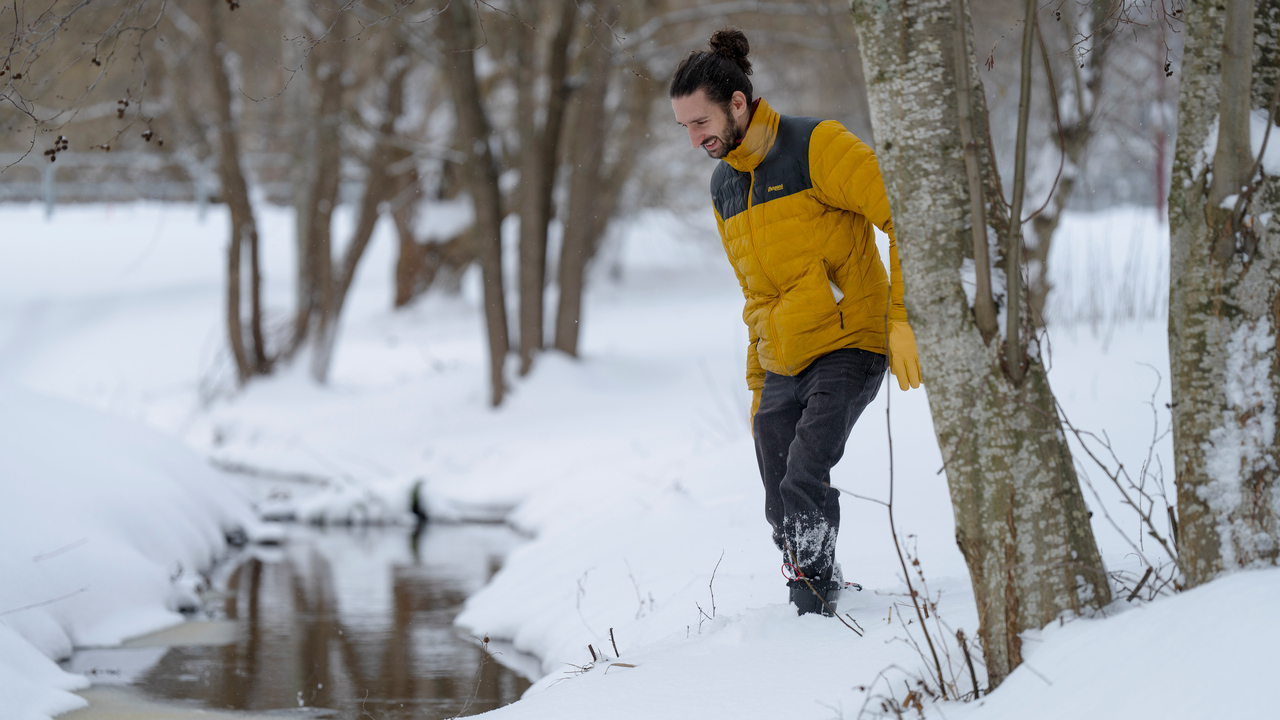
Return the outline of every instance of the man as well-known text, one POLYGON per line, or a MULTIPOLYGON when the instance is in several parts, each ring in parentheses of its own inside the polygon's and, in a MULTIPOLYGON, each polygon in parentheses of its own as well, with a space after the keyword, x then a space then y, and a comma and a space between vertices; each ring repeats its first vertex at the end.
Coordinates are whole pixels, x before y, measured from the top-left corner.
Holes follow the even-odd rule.
POLYGON ((921 384, 916 345, 907 318, 889 205, 873 151, 837 122, 779 115, 762 99, 752 99, 748 42, 741 30, 725 29, 711 35, 711 52, 692 52, 676 70, 669 92, 677 122, 686 128, 692 145, 721 160, 712 177, 711 193, 720 236, 746 298, 743 317, 749 331, 747 383, 753 393, 752 428, 773 539, 783 553, 791 601, 800 613, 831 614, 843 584, 833 556, 839 524, 839 492, 830 486, 830 469, 839 461, 854 423, 876 394, 888 364, 903 390, 921 384), (891 284, 875 246, 872 225, 882 229, 890 238, 891 284))

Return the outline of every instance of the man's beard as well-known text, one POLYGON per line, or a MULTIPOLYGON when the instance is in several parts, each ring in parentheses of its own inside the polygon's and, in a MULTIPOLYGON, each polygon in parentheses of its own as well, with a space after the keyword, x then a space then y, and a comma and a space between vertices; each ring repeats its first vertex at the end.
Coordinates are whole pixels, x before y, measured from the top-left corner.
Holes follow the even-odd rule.
POLYGON ((738 126, 730 112, 726 109, 726 126, 723 132, 715 138, 718 142, 716 150, 706 149, 707 154, 714 159, 721 159, 738 147, 745 136, 745 128, 738 126))

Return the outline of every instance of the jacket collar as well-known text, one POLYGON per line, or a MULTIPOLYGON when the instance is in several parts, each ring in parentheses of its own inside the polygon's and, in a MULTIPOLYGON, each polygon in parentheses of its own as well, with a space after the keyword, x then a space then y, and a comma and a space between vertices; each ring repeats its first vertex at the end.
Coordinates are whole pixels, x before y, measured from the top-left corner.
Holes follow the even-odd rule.
POLYGON ((780 116, 763 98, 759 98, 746 134, 740 145, 723 158, 738 172, 750 172, 759 166, 772 147, 776 138, 780 116))

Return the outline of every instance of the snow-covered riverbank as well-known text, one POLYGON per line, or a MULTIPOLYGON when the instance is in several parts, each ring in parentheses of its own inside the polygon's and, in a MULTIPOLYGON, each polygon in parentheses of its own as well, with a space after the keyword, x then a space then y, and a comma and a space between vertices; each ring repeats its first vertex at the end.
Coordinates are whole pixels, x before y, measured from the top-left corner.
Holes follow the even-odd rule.
MULTIPOLYGON (((382 226, 355 281, 329 387, 317 388, 296 366, 229 396, 219 355, 223 218, 216 212, 201 226, 190 207, 60 208, 48 245, 31 247, 0 239, 0 252, 54 269, 58 258, 99 250, 80 231, 88 228, 117 247, 93 268, 74 266, 46 286, 5 264, 0 273, 0 374, 11 381, 150 425, 225 465, 293 477, 263 491, 275 511, 307 517, 403 517, 411 488, 421 480, 430 513, 439 517, 503 517, 534 539, 514 553, 458 620, 462 629, 537 655, 545 674, 523 701, 497 712, 516 717, 855 717, 869 698, 905 695, 904 680, 927 671, 925 661, 903 641, 919 624, 902 614, 902 578, 883 507, 853 496, 888 497, 887 403, 891 401, 896 519, 908 547, 920 559, 952 647, 950 668, 965 692, 970 686, 952 630, 976 634, 977 618, 962 557, 954 546, 950 501, 923 391, 883 390, 858 425, 832 481, 846 491, 838 559, 865 591, 841 599, 862 636, 831 620, 792 617, 761 508, 762 496, 748 427, 740 292, 708 225, 652 215, 630 221, 620 243, 609 247, 587 302, 580 361, 547 352, 499 410, 488 409, 476 278, 468 275, 459 298, 433 295, 398 313, 389 310, 393 241, 382 226), (604 264, 620 269, 621 279, 607 280, 604 264)), ((1263 613, 1274 593, 1275 573, 1257 573, 1106 620, 1075 621, 1027 640, 1028 664, 982 706, 926 708, 929 714, 983 717, 1008 706, 1086 708, 1063 700, 1101 672, 1129 678, 1128 693, 1160 694, 1172 717, 1200 717, 1190 695, 1280 669, 1260 648, 1275 641, 1264 632, 1241 636, 1226 625, 1263 613), (1239 599, 1239 614, 1203 615, 1224 593, 1239 599), (1186 641, 1171 650, 1150 640, 1163 624, 1186 641), (1257 661, 1246 668, 1220 657, 1229 651, 1257 661), (1177 626, 1209 628, 1181 635, 1177 626)), ((1167 421, 1167 360, 1163 322, 1091 316, 1085 307, 1077 316, 1095 322, 1053 332, 1051 381, 1066 411, 1080 428, 1108 431, 1123 459, 1136 466, 1167 421)), ((1056 251, 1074 274, 1060 283, 1064 297, 1087 297, 1080 278, 1125 260, 1124 282, 1102 271, 1107 307, 1121 304, 1129 287, 1133 306, 1158 298, 1163 229, 1144 211, 1120 209, 1100 217, 1067 217, 1056 251)), ((292 298, 288 214, 267 208, 263 214, 268 307, 285 318, 292 298)), ((1095 529, 1110 569, 1139 568, 1122 536, 1095 511, 1095 529)), ((1223 714, 1265 715, 1258 691, 1219 694, 1223 714)), ((28 235, 47 227, 37 211, 6 210, 6 222, 28 235)), ((1134 538, 1139 527, 1101 485, 1100 500, 1134 538)), ((1154 448, 1169 468, 1169 439, 1154 448)), ((1096 707, 1132 707, 1103 697, 1096 707)))
POLYGON ((127 638, 183 621, 180 609, 196 607, 196 591, 208 581, 203 575, 226 550, 228 534, 244 537, 257 524, 246 498, 191 450, 151 429, 11 386, 0 385, 0 471, 4 500, 0 507, 0 662, 0 718, 34 720, 83 706, 84 700, 68 691, 87 686, 86 678, 62 672, 53 661, 68 656, 75 647, 115 645, 127 638))

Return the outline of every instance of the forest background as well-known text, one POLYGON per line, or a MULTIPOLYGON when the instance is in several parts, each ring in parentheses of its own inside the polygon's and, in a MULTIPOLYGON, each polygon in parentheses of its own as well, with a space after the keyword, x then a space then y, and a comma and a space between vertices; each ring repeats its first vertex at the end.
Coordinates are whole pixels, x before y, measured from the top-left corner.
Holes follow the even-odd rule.
MULTIPOLYGON (((837 120, 875 146, 856 38, 843 4, 818 2, 630 3, 607 7, 575 2, 477 6, 457 17, 417 3, 211 2, 56 3, 41 11, 20 4, 5 11, 19 28, 5 74, 0 199, 47 203, 143 199, 226 203, 235 218, 228 259, 228 342, 236 386, 309 348, 308 362, 318 383, 326 380, 345 298, 379 217, 392 219, 399 239, 394 304, 401 307, 434 285, 454 290, 468 265, 497 263, 500 225, 520 218, 518 264, 502 284, 491 271, 485 286, 493 404, 501 404, 505 385, 498 358, 517 351, 521 376, 546 346, 575 356, 585 269, 607 245, 611 220, 654 207, 683 213, 701 207, 710 165, 683 147, 666 109, 665 79, 688 50, 704 46, 709 30, 732 22, 747 31, 758 63, 757 90, 783 111, 837 120), (264 306, 259 245, 283 241, 260 232, 251 199, 295 209, 296 297, 292 307, 264 306), (475 202, 460 202, 472 217, 442 223, 426 217, 422 204, 451 202, 471 190, 475 202), (359 216, 350 238, 332 238, 331 217, 339 204, 355 208, 359 216), (477 137, 486 137, 484 162, 468 163, 477 137), (492 311, 506 294, 513 309, 509 320, 492 311), (470 179, 467 167, 484 167, 488 177, 470 179)), ((1172 154, 1177 78, 1169 72, 1181 39, 1158 18, 1163 5, 1097 5, 1061 3, 1045 11, 1044 56, 1031 72, 1038 98, 1049 92, 1048 67, 1065 108, 1037 102, 1030 132, 1028 207, 1050 203, 1027 242, 1032 278, 1043 278, 1059 209, 1097 210, 1124 204, 1163 206, 1172 154)), ((974 53, 984 61, 992 137, 1012 137, 1016 123, 1021 8, 1014 0, 980 3, 973 11, 974 53)), ((1049 314, 1096 322, 1109 311, 1073 298, 1049 314)), ((1006 172, 1013 161, 1013 144, 996 142, 995 158, 1006 172)), ((1047 303, 1047 281, 1032 279, 1034 304, 1047 303)))
MULTIPOLYGON (((9 11, 16 29, 4 76, 2 198, 43 204, 46 217, 57 218, 69 204, 144 201, 196 207, 202 223, 209 204, 226 206, 222 330, 200 363, 197 404, 177 426, 224 469, 246 474, 315 473, 266 462, 217 414, 271 412, 244 400, 265 378, 305 375, 320 389, 331 383, 342 333, 369 331, 342 316, 370 271, 393 279, 378 291, 404 324, 427 297, 465 296, 482 314, 488 405, 503 408, 523 378, 582 354, 580 332, 592 333, 588 290, 619 282, 647 252, 632 236, 664 222, 715 255, 715 236, 705 227, 707 163, 672 123, 663 89, 674 65, 718 26, 739 25, 752 40, 756 90, 784 112, 838 119, 879 150, 900 228, 916 225, 919 242, 906 244, 908 295, 927 354, 945 347, 925 296, 942 285, 925 281, 927 264, 957 260, 929 244, 953 239, 964 223, 931 226, 930 204, 964 200, 963 193, 929 184, 964 177, 963 170, 912 180, 912 162, 937 157, 902 129, 933 115, 923 110, 894 125, 895 104, 920 87, 902 84, 920 58, 912 33, 948 17, 966 40, 964 61, 946 60, 936 78, 970 65, 978 126, 961 105, 959 137, 991 151, 985 171, 969 164, 970 192, 985 180, 993 254, 1025 276, 1025 290, 985 280, 976 240, 960 276, 985 347, 969 368, 1011 384, 984 399, 982 428, 1050 456, 1068 445, 1038 349, 1046 328, 1111 336, 1128 322, 1163 321, 1169 307, 1161 252, 1122 259, 1098 245, 1105 232, 1078 225, 1072 235, 1083 253, 1068 267, 1050 267, 1057 231, 1070 213, 1090 213, 1139 236, 1122 218, 1134 205, 1163 220, 1173 163, 1185 9, 1160 2, 1008 3, 932 4, 934 14, 908 12, 896 37, 884 3, 843 4, 810 2, 634 3, 610 6, 574 2, 454 3, 429 9, 410 2, 287 3, 208 2, 56 3, 40 12, 18 3, 9 11), (271 289, 266 267, 288 257, 290 294, 271 289), (379 227, 395 236, 395 252, 370 252, 379 227), (1026 42, 1026 8, 1038 9, 1035 52, 1026 42), (1001 344, 994 324, 996 307, 1010 323, 1001 344), (981 298, 995 295, 986 322, 981 298)), ((1112 592, 1167 592, 1185 581, 1171 499, 1144 494, 1130 506, 1163 549, 1098 583, 1102 569, 1073 466, 1031 472, 1007 456, 969 461, 996 446, 964 431, 953 387, 974 381, 937 372, 928 395, 955 505, 958 535, 981 608, 998 599, 1000 622, 984 620, 979 631, 991 688, 1021 663, 1019 635, 1071 609, 1107 605, 1112 592), (986 513, 1011 514, 1004 490, 1032 498, 1038 476, 1070 489, 1077 499, 1008 522, 1012 537, 1060 520, 1071 539, 1045 548, 1083 560, 1085 580, 1069 562, 996 555, 1008 538, 964 538, 986 513), (962 488, 975 471, 994 480, 968 497, 962 488)), ((351 510, 339 503, 311 509, 321 517, 351 510)), ((1248 350, 1266 355, 1261 332, 1248 350)), ((939 665, 934 687, 948 695, 939 665)))

